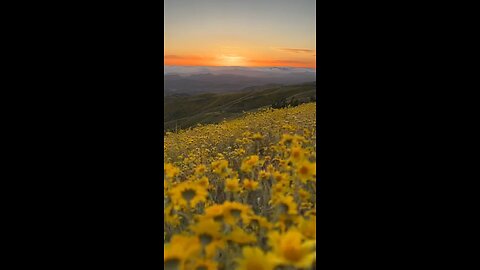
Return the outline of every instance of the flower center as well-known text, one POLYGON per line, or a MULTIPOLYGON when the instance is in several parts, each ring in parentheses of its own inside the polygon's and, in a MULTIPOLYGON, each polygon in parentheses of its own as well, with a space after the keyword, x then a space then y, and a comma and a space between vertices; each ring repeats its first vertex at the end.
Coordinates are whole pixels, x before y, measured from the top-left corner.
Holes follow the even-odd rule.
POLYGON ((301 173, 299 174, 306 175, 307 175, 309 171, 309 169, 305 166, 303 166, 301 167, 299 172, 301 173))
POLYGON ((237 209, 232 209, 230 212, 232 216, 236 217, 236 218, 240 217, 241 211, 237 209))
POLYGON ((212 242, 213 237, 209 235, 204 233, 205 234, 200 234, 199 237, 202 244, 203 245, 207 245, 212 242))
POLYGON ((173 259, 168 259, 168 260, 164 262, 164 268, 167 270, 178 270, 180 265, 180 260, 175 258, 173 259))
POLYGON ((189 189, 186 190, 182 192, 182 196, 186 201, 190 201, 191 200, 195 197, 196 193, 195 190, 189 189))
POLYGON ((287 205, 283 203, 282 202, 279 206, 280 213, 288 213, 289 208, 288 205, 287 205))

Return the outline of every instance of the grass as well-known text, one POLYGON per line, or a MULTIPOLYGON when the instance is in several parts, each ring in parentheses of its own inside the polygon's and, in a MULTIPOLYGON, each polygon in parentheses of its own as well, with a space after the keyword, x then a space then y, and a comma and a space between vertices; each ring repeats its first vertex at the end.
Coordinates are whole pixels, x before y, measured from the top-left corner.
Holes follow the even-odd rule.
POLYGON ((172 130, 178 128, 187 128, 200 123, 203 124, 218 123, 225 119, 230 119, 235 118, 241 115, 245 112, 254 111, 260 108, 270 106, 275 102, 285 99, 290 99, 294 97, 297 99, 306 99, 316 96, 316 82, 297 85, 283 86, 270 86, 250 87, 238 92, 220 93, 222 94, 213 93, 188 96, 171 96, 165 97, 164 106, 164 130, 172 130))

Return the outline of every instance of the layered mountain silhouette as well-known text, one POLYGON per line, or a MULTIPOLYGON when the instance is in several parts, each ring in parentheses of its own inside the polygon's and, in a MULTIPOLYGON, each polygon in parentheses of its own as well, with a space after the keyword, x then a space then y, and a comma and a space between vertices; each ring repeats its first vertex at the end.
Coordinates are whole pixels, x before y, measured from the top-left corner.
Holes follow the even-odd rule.
POLYGON ((316 77, 316 73, 315 69, 303 68, 275 67, 262 68, 252 67, 202 67, 194 66, 190 67, 186 66, 164 66, 164 96, 175 94, 221 93, 226 92, 238 91, 248 87, 270 84, 276 84, 289 85, 315 81, 316 77))

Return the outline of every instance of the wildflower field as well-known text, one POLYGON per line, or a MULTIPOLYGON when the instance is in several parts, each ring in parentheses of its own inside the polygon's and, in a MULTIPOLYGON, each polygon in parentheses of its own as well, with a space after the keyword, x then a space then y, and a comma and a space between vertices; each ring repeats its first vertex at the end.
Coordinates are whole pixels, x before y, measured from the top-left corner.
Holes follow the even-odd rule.
POLYGON ((311 269, 315 267, 316 249, 316 103, 308 103, 296 107, 280 109, 269 109, 247 114, 241 118, 166 134, 164 140, 164 267, 169 270, 178 269, 206 270, 219 269, 271 270, 278 269, 311 269))

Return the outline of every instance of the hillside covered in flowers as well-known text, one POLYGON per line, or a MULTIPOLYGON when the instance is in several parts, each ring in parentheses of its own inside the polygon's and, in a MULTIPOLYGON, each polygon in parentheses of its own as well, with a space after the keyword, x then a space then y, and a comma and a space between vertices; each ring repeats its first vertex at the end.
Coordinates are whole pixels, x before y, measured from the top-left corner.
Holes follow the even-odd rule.
POLYGON ((167 133, 164 138, 164 269, 193 270, 233 269, 251 270, 298 269, 314 269, 316 259, 316 103, 308 103, 296 107, 280 109, 266 109, 218 124, 205 125, 173 133, 167 133))

